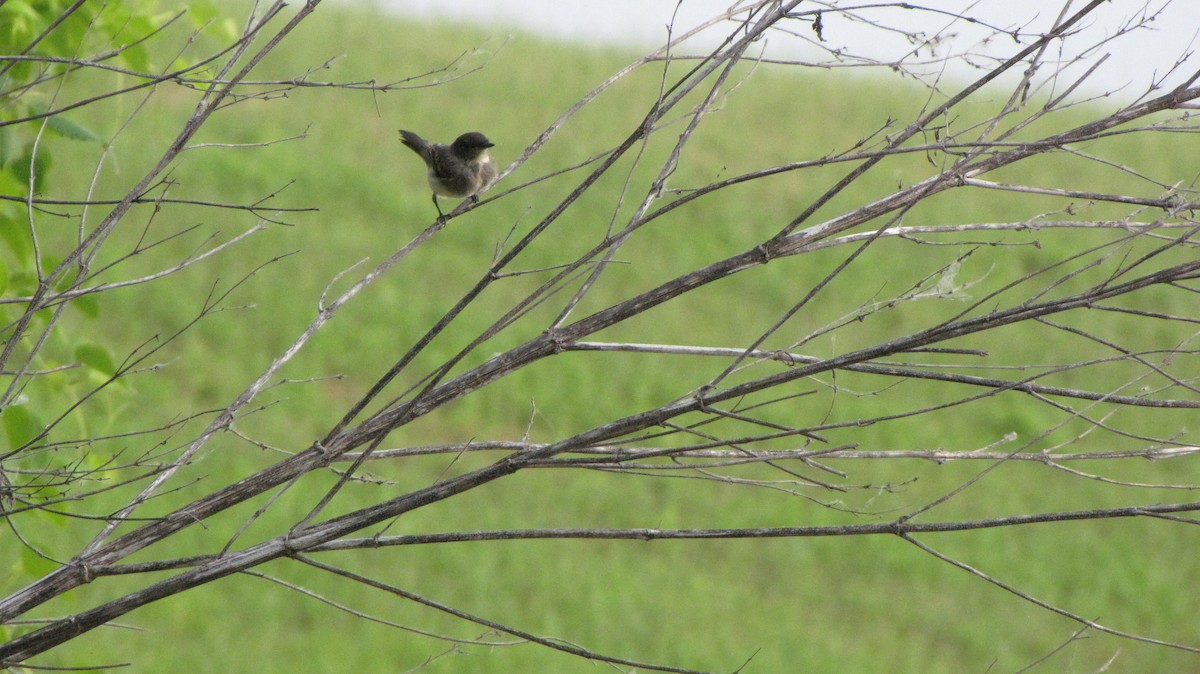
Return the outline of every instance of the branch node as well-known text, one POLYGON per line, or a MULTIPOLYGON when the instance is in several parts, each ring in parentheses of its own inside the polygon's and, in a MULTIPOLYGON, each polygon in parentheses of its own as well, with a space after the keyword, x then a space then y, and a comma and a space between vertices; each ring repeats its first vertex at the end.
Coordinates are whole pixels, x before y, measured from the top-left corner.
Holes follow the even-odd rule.
POLYGON ((552 327, 547 329, 544 333, 547 339, 553 347, 553 353, 557 355, 565 350, 565 346, 568 340, 564 339, 562 331, 556 327, 552 327))
POLYGON ((80 574, 81 584, 87 584, 93 581, 97 577, 91 566, 86 561, 78 560, 74 560, 69 565, 79 570, 80 574))
POLYGON ((755 251, 761 255, 761 263, 764 264, 768 263, 773 257, 769 247, 768 243, 762 243, 755 247, 755 251))

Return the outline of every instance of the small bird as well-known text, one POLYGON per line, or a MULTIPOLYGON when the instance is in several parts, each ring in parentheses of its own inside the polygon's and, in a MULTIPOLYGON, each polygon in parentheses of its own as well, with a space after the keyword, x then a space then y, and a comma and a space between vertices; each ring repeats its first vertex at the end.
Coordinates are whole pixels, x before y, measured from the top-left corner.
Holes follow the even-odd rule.
POLYGON ((438 202, 438 196, 462 198, 470 197, 473 201, 478 202, 478 194, 486 189, 496 177, 498 171, 487 150, 495 145, 483 133, 471 132, 462 134, 450 145, 430 143, 413 132, 400 130, 402 143, 411 149, 423 159, 427 167, 427 180, 433 192, 433 201, 441 219, 445 219, 438 202))

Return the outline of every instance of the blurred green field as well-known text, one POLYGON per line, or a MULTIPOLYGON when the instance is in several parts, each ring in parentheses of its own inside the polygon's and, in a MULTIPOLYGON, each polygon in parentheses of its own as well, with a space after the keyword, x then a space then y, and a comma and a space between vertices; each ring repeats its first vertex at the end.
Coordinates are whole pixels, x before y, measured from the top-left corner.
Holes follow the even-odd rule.
MULTIPOLYGON (((211 290, 233 289, 223 307, 151 358, 162 370, 136 376, 95 422, 153 428, 190 411, 223 407, 306 327, 335 275, 364 260, 377 264, 433 220, 423 170, 396 138, 399 127, 445 142, 466 129, 486 131, 502 166, 577 99, 637 55, 428 23, 339 5, 322 8, 266 61, 255 80, 289 79, 332 59, 313 79, 387 81, 436 70, 461 54, 483 69, 443 85, 384 94, 317 88, 236 103, 215 116, 196 142, 254 144, 301 136, 262 147, 196 147, 170 173, 172 198, 252 204, 278 191, 271 203, 320 211, 279 216, 284 222, 173 278, 101 295, 98 318, 70 315, 71 327, 125 350, 173 334, 194 318, 211 290)), ((934 559, 901 539, 873 538, 675 542, 559 541, 468 543, 327 555, 323 558, 471 613, 611 655, 712 671, 921 672, 1014 671, 1053 651, 1081 626, 934 559)), ((404 672, 584 672, 598 667, 290 563, 261 570, 393 625, 364 620, 260 577, 230 578, 134 612, 119 628, 97 630, 36 661, 45 667, 128 662, 133 672, 404 672)), ((756 527, 885 521, 944 494, 979 473, 980 463, 828 461, 849 474, 846 492, 791 493, 700 481, 587 472, 527 471, 404 517, 387 534, 531 527, 756 527)), ((525 232, 580 179, 578 171, 505 196, 457 220, 345 308, 283 372, 293 383, 274 387, 237 430, 280 449, 296 452, 323 435, 384 370, 476 282, 511 230, 525 232)), ((1116 519, 925 536, 922 542, 1051 603, 1118 629, 1195 645, 1195 532, 1168 522, 1116 519)), ((668 186, 681 190, 754 169, 840 152, 893 119, 906 122, 925 102, 924 90, 846 72, 763 67, 738 71, 745 80, 700 129, 668 186)), ((609 418, 662 404, 700 384, 727 365, 639 355, 574 353, 540 363, 417 422, 391 437, 385 447, 490 439, 550 441, 609 418)), ((836 166, 763 180, 699 200, 637 234, 576 317, 768 238, 848 169, 836 166)), ((1120 234, 1046 230, 1004 234, 980 244, 943 235, 940 246, 880 240, 767 348, 782 348, 867 303, 886 300, 972 249, 959 274, 990 289, 1120 234)), ((612 340, 743 346, 845 258, 850 248, 839 247, 763 266, 603 334, 612 340)), ((874 450, 984 447, 1013 432, 1035 452, 1067 441, 1088 427, 1014 395, 988 398, 927 417, 828 432, 828 440, 874 450)), ((925 517, 931 521, 1180 500, 1178 490, 1122 488, 1024 463, 1012 463, 925 517)), ((645 114, 662 79, 661 66, 647 66, 598 98, 490 196, 618 144, 645 114)), ((614 209, 627 173, 639 187, 679 134, 668 128, 646 147, 641 167, 626 161, 517 261, 516 269, 536 270, 571 261, 642 198, 637 187, 614 209)), ((798 387, 815 393, 777 412, 781 422, 799 425, 955 399, 964 392, 911 383, 886 393, 866 375, 843 373, 798 387)), ((140 207, 129 223, 147 223, 152 236, 181 235, 114 268, 112 281, 145 273, 252 227, 256 218, 238 210, 140 207)), ((194 91, 165 87, 113 144, 94 194, 113 197, 161 154, 196 98, 194 91)), ((1195 655, 1088 632, 1038 671, 1193 671, 1200 667, 1195 655)), ((802 351, 824 356, 905 334, 965 309, 962 299, 909 301, 805 343, 802 351)), ((1062 200, 951 191, 908 213, 905 224, 1016 221, 1064 208, 1062 200)), ((281 457, 228 434, 213 442, 175 491, 145 514, 156 514, 281 457)), ((480 465, 492 456, 414 459, 370 467, 379 484, 356 484, 334 502, 330 516, 480 465)), ((423 375, 548 276, 533 272, 493 286, 409 371, 423 375)), ((989 349, 989 363, 1062 362, 1087 346, 1063 333, 1022 325, 997 338, 965 338, 954 346, 989 349)), ((1128 177, 1090 162, 1053 159, 988 179, 1116 191, 1128 177)), ((1144 173, 1169 181, 1195 141, 1168 135, 1140 135, 1106 142, 1106 156, 1128 156, 1144 173)), ((919 155, 890 161, 815 215, 815 222, 929 175, 928 159, 919 155)), ((47 193, 81 198, 91 184, 99 146, 58 140, 47 193)), ((1085 465, 1113 479, 1162 484, 1200 484, 1200 466, 1189 460, 1085 465)), ((336 476, 301 481, 238 541, 248 545, 307 511, 336 476)), ((254 501, 180 535, 172 556, 217 549, 262 502, 254 501)), ((546 304, 465 360, 459 371, 542 331, 566 297, 546 304)), ((110 138, 140 101, 132 96, 80 110, 77 119, 110 138)), ((111 578, 43 609, 57 616, 140 586, 137 579, 111 578)), ((68 554, 90 527, 77 522, 33 535, 52 554, 68 554)), ((1176 414, 1118 412, 1109 422, 1134 432, 1180 425, 1176 414)), ((1048 383, 1103 388, 1124 384, 1121 372, 1059 374, 1048 383)), ((1140 296, 1165 313, 1185 314, 1186 294, 1157 291, 1140 296)), ((1182 343, 1191 336, 1177 326, 1156 325, 1147 343, 1182 343)), ((110 261, 144 235, 131 225, 106 248, 110 261)), ((1100 332, 1121 338, 1142 323, 1106 317, 1100 332)), ((1124 217, 1129 210, 1079 204, 1083 218, 1124 217)), ((1133 449, 1145 443, 1112 435, 1094 449, 1133 449)), ((162 441, 171 448, 202 426, 193 421, 162 441)), ((999 87, 983 95, 980 112, 1007 96, 999 87)), ((778 480, 779 474, 758 466, 739 475, 778 480)), ((388 389, 395 396, 418 380, 412 373, 388 389)), ((6 592, 25 583, 14 574, 1 582, 6 592)), ((87 512, 121 504, 122 491, 87 512)), ((135 561, 167 555, 153 547, 135 561)))

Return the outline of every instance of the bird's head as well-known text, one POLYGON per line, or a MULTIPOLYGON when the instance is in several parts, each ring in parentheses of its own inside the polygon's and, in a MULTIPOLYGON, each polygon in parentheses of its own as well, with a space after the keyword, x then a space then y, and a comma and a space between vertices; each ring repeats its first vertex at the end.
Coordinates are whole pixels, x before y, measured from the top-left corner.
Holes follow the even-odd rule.
POLYGON ((467 160, 473 160, 486 153, 487 149, 495 145, 485 136, 481 133, 477 132, 468 132, 458 137, 451 146, 451 150, 455 155, 467 160))

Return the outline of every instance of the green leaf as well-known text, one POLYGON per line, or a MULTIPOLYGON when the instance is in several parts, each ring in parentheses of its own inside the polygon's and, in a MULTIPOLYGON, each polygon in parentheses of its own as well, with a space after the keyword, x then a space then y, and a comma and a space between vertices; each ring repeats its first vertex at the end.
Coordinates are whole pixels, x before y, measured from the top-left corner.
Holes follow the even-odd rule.
POLYGON ((48 118, 47 123, 47 128, 58 135, 75 140, 86 141, 100 143, 101 138, 89 129, 59 114, 48 118))
POLYGON ((222 16, 222 9, 217 3, 209 1, 191 2, 187 9, 189 17, 196 28, 205 28, 208 33, 223 41, 236 37, 238 33, 238 24, 230 18, 222 16))
POLYGON ((218 9, 214 3, 204 0, 191 3, 187 10, 188 16, 195 27, 201 27, 220 18, 220 14, 218 9))
POLYGON ((16 154, 16 148, 18 144, 13 135, 15 131, 9 126, 0 127, 0 167, 5 166, 15 158, 16 154))
POLYGON ((117 368, 108 350, 96 343, 84 343, 75 348, 75 357, 89 368, 103 375, 107 378, 116 374, 117 368))
POLYGON ((33 294, 37 287, 37 278, 33 273, 25 271, 16 271, 9 276, 11 286, 13 290, 12 294, 24 296, 33 294))
MULTIPOLYGON (((27 186, 15 176, 15 169, 10 164, 0 168, 0 194, 13 195, 22 195, 27 186)), ((5 200, 4 202, 0 202, 0 220, 13 217, 13 214, 17 212, 17 208, 12 201, 5 200)))
MULTIPOLYGON (((80 310, 82 314, 88 318, 95 319, 100 315, 100 308, 98 300, 95 296, 89 294, 78 297, 71 301, 72 306, 80 310)), ((3 288, 0 288, 0 292, 2 292, 3 288)))
POLYGON ((38 153, 35 161, 31 145, 27 150, 20 155, 13 163, 12 172, 19 182, 28 188, 30 184, 31 166, 35 172, 36 186, 39 191, 45 187, 44 180, 51 166, 50 155, 44 152, 38 153))
MULTIPOLYGON (((134 15, 128 19, 122 27, 121 38, 130 41, 143 39, 155 30, 155 22, 146 16, 134 15)), ((121 58, 122 62, 130 68, 137 71, 146 72, 150 71, 150 59, 148 51, 143 44, 136 44, 122 51, 121 58)))
MULTIPOLYGON (((60 256, 48 253, 41 256, 41 267, 44 274, 48 274, 53 270, 57 269, 63 260, 60 256)), ((60 292, 69 289, 71 284, 71 278, 69 273, 60 275, 58 279, 53 285, 53 289, 60 292)))
POLYGON ((34 27, 41 22, 39 12, 27 0, 11 0, 7 5, 5 21, 5 30, 0 31, 0 47, 4 48, 6 53, 15 53, 33 34, 34 27))
POLYGON ((45 427, 41 420, 24 406, 19 404, 13 404, 0 411, 0 423, 3 424, 8 441, 10 450, 14 450, 23 446, 39 435, 45 427))

